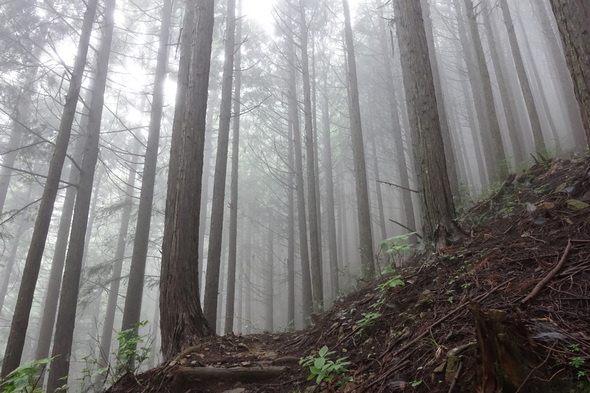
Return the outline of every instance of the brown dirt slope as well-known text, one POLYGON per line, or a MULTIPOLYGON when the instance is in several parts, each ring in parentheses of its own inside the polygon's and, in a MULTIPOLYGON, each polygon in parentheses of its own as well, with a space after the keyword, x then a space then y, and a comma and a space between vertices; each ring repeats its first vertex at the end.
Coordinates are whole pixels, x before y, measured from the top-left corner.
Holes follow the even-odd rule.
POLYGON ((415 255, 408 266, 387 274, 339 301, 310 328, 292 333, 207 338, 172 362, 135 377, 127 376, 111 387, 110 392, 481 392, 590 392, 590 159, 577 158, 570 160, 554 160, 538 164, 522 175, 509 177, 498 191, 466 212, 458 223, 465 232, 464 238, 438 253, 415 255), (323 345, 333 352, 324 357, 333 362, 351 362, 341 367, 351 371, 331 372, 332 380, 315 385, 316 379, 307 381, 310 369, 299 365, 299 359, 310 355, 316 359, 323 345), (405 285, 395 281, 398 274, 405 285))

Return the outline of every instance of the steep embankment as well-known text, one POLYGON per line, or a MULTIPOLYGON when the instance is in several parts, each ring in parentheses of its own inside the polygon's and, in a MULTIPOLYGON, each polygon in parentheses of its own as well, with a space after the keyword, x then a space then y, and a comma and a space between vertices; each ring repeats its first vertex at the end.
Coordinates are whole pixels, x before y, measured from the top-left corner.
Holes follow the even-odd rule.
POLYGON ((354 392, 590 392, 590 168, 590 159, 552 161, 537 165, 525 174, 510 177, 494 195, 466 212, 459 223, 466 237, 436 254, 415 255, 409 266, 388 274, 342 299, 307 330, 287 334, 216 337, 203 340, 200 345, 186 351, 174 361, 135 378, 128 377, 118 382, 111 392, 329 392, 333 391, 354 392), (301 357, 307 357, 332 380, 316 385, 316 379, 307 381, 311 368, 298 365, 301 357), (325 355, 324 345, 332 352, 325 355))

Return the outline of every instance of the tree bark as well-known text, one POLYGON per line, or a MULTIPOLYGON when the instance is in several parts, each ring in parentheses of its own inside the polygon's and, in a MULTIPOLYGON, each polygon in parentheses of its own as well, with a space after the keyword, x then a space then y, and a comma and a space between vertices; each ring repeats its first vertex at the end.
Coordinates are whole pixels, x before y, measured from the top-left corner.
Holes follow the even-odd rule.
POLYGON ((481 82, 482 82, 483 94, 485 98, 485 109, 483 113, 489 132, 489 136, 490 146, 492 150, 492 167, 487 169, 491 170, 492 179, 497 179, 503 177, 501 163, 506 161, 506 157, 502 142, 502 138, 496 111, 495 106, 491 81, 484 52, 482 43, 474 10, 473 0, 464 0, 465 8, 472 39, 473 47, 475 51, 475 59, 481 82))
POLYGON ((4 378, 20 364, 34 293, 54 205, 59 186, 60 179, 69 141, 85 67, 91 33, 97 5, 97 0, 89 0, 85 14, 73 70, 61 120, 53 155, 50 162, 47 178, 41 202, 23 272, 22 281, 12 322, 1 373, 0 378, 4 378))
POLYGON ((510 46, 524 98, 531 126, 535 146, 536 150, 545 151, 546 147, 542 132, 538 109, 536 106, 529 80, 527 76, 522 55, 514 27, 508 4, 506 0, 500 0, 500 4, 508 34, 510 46))
POLYGON ((233 325, 235 310, 235 296, 236 274, 237 252, 237 231, 238 213, 239 177, 240 123, 241 101, 241 67, 242 23, 242 0, 238 0, 238 12, 236 30, 236 45, 234 62, 235 66, 234 108, 233 113, 234 118, 232 134, 232 163, 230 193, 230 212, 229 235, 228 265, 226 309, 224 333, 227 334, 233 331, 233 325))
MULTIPOLYGON (((114 323, 117 307, 123 262, 125 255, 129 226, 133 204, 133 199, 137 170, 137 162, 132 162, 128 176, 126 189, 124 195, 124 205, 121 217, 114 261, 111 276, 109 292, 107 304, 100 341, 100 353, 97 355, 98 359, 98 368, 106 367, 109 363, 109 358, 111 351, 111 346, 114 323)), ((138 147, 138 143, 136 143, 135 151, 137 154, 138 147)), ((130 272, 129 281, 134 277, 130 272)), ((136 237, 140 227, 138 226, 136 232, 136 237)), ((126 300, 127 301, 129 295, 128 293, 126 300)))
POLYGON ((370 210, 370 205, 367 181, 366 163, 365 159, 363 135, 362 129, 355 55, 348 0, 343 0, 343 4, 345 20, 345 36, 347 55, 348 75, 348 82, 350 89, 350 95, 349 99, 353 157, 354 163, 357 206, 357 214, 360 246, 360 258, 364 277, 369 278, 373 276, 375 272, 373 248, 373 241, 370 210))
POLYGON ((310 267, 309 252, 307 236, 307 224, 305 206, 305 198, 303 176, 303 158, 301 142, 301 134, 297 96, 297 75, 295 45, 293 35, 292 26, 286 26, 287 40, 287 61, 290 67, 288 101, 289 99, 289 120, 292 125, 295 162, 295 171, 297 199, 297 216, 299 236, 300 255, 302 276, 302 308, 304 320, 310 316, 313 310, 312 288, 310 267))
POLYGON ((234 66, 235 38, 235 0, 227 0, 227 18, 224 67, 222 81, 222 91, 219 128, 213 191, 209 238, 204 304, 204 314, 212 331, 216 331, 217 323, 217 310, 220 274, 222 241, 223 231, 228 152, 232 102, 232 89, 234 66))
POLYGON ((158 51, 155 74, 154 85, 147 144, 145 155, 141 188, 139 201, 137 222, 130 268, 129 279, 125 301, 121 330, 128 330, 140 322, 140 318, 146 262, 149 243, 149 239, 157 165, 158 153, 164 98, 164 84, 166 79, 168 64, 168 50, 170 31, 170 24, 172 12, 172 0, 164 0, 163 4, 158 51))
POLYGON ((574 1, 570 0, 550 0, 560 34, 567 63, 574 86, 574 91, 576 95, 580 110, 586 134, 587 141, 590 145, 590 69, 587 64, 590 64, 590 6, 579 0, 574 1))
POLYGON ((334 182, 330 123, 329 100, 328 83, 328 67, 326 67, 323 74, 324 84, 324 88, 323 107, 322 111, 323 117, 323 125, 324 165, 326 190, 325 191, 326 201, 328 248, 329 255, 330 277, 332 299, 336 299, 340 291, 339 280, 339 273, 337 249, 335 208, 334 191, 334 182))
POLYGON ((509 89, 500 60, 500 56, 499 49, 489 16, 490 10, 486 9, 482 11, 484 25, 491 52, 490 55, 498 84, 500 94, 508 129, 507 132, 510 138, 514 159, 516 165, 522 163, 524 156, 524 143, 521 129, 519 127, 514 115, 514 100, 511 95, 509 89))
POLYGON ((84 148, 84 153, 75 205, 69 244, 61 290, 52 357, 56 357, 51 363, 51 367, 48 379, 48 391, 53 392, 67 383, 75 322, 78 296, 85 244, 86 233, 96 164, 98 159, 101 122, 108 69, 114 25, 114 19, 116 0, 106 0, 103 15, 103 34, 97 60, 96 81, 93 87, 88 123, 87 137, 84 148))
MULTIPOLYGON (((166 359, 171 359, 184 347, 190 345, 196 338, 213 333, 203 315, 199 297, 198 274, 198 255, 200 203, 201 191, 205 129, 214 16, 214 0, 187 0, 186 9, 196 13, 196 26, 191 19, 183 28, 188 33, 182 39, 192 38, 192 52, 190 56, 190 70, 182 70, 183 75, 179 77, 179 85, 186 83, 186 96, 181 96, 177 103, 178 109, 175 116, 182 115, 183 119, 181 125, 175 119, 172 138, 164 232, 160 286, 160 301, 162 350, 166 359)), ((182 53, 185 57, 190 54, 182 53)))
POLYGON ((587 143, 579 107, 574 90, 573 82, 568 70, 568 66, 566 61, 559 37, 559 31, 554 26, 555 22, 555 18, 550 17, 549 12, 543 2, 532 2, 539 18, 543 32, 543 38, 545 39, 550 50, 552 59, 549 63, 554 75, 557 75, 556 85, 556 89, 561 91, 563 98, 559 100, 564 112, 568 114, 570 124, 573 136, 575 148, 584 148, 587 143))
MULTIPOLYGON (((392 133, 395 139, 394 144, 396 160, 398 170, 400 178, 400 184, 403 188, 401 192, 405 222, 405 225, 418 231, 410 189, 410 177, 408 169, 409 165, 404 146, 402 127, 399 114, 398 102, 394 80, 394 70, 391 56, 392 56, 387 40, 390 34, 386 34, 385 23, 383 16, 383 8, 380 4, 378 8, 380 20, 379 27, 380 44, 387 75, 387 94, 392 133)), ((418 238, 413 236, 410 241, 415 242, 418 238)))
POLYGON ((303 80, 304 106, 304 119, 307 179, 307 206, 309 226, 309 242, 313 305, 314 309, 323 310, 323 288, 320 247, 319 242, 317 201, 315 165, 315 155, 313 117, 312 110, 310 76, 308 45, 308 28, 306 19, 305 0, 299 0, 299 15, 301 62, 303 80))
POLYGON ((394 0, 393 4, 396 18, 397 34, 400 47, 404 84, 408 106, 408 112, 414 143, 414 156, 419 175, 423 217, 423 238, 429 248, 433 241, 437 248, 445 246, 447 233, 452 231, 455 210, 446 168, 438 163, 446 162, 436 102, 436 98, 420 4, 417 0, 394 0))
POLYGON ((434 81, 437 104, 445 152, 447 171, 449 178, 452 193, 455 198, 459 198, 459 185, 457 173, 457 167, 454 150, 456 149, 452 142, 451 131, 447 117, 446 106, 443 87, 441 82, 440 73, 434 40, 434 34, 428 0, 421 0, 421 5, 422 9, 427 42, 434 81))

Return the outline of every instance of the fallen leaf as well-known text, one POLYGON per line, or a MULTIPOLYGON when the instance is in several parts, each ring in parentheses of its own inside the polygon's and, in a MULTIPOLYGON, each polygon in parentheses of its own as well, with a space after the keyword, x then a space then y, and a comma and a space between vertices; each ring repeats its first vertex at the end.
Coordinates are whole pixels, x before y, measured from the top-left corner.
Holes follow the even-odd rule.
POLYGON ((590 206, 589 204, 581 201, 579 200, 573 199, 567 201, 568 206, 574 210, 581 210, 589 206, 590 206))

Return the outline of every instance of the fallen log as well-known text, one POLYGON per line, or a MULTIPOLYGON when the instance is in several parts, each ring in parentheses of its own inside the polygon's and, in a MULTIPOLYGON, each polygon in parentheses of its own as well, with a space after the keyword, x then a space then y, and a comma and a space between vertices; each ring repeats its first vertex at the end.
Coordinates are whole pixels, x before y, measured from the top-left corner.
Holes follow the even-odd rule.
POLYGON ((275 379, 282 375, 286 368, 281 366, 253 367, 237 367, 227 368, 205 367, 192 367, 182 366, 174 370, 174 374, 187 380, 208 381, 238 382, 257 382, 264 380, 275 379))

